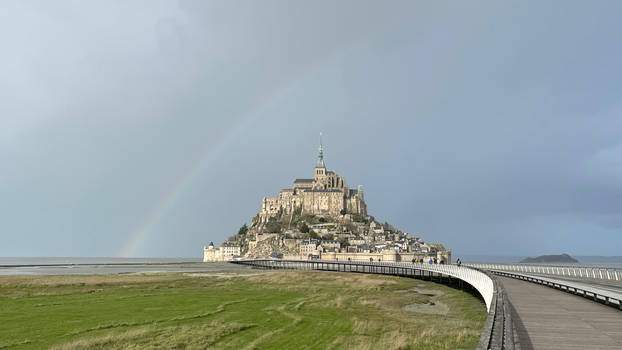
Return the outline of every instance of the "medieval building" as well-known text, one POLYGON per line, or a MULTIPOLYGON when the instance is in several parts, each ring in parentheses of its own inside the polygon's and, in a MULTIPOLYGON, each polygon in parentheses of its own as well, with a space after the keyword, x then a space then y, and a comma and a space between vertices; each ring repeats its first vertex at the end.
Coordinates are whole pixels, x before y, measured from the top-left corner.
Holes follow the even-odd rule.
POLYGON ((347 261, 385 261, 389 262, 435 261, 442 263, 451 263, 451 252, 439 244, 426 244, 423 240, 396 229, 387 223, 381 224, 368 214, 361 185, 356 190, 348 187, 344 178, 334 171, 327 170, 324 160, 324 154, 320 134, 320 146, 314 170, 313 178, 295 180, 292 187, 281 190, 278 196, 263 198, 258 215, 254 217, 250 228, 231 237, 218 248, 211 243, 203 249, 205 262, 214 262, 245 258, 280 258, 293 260, 304 259, 321 259, 347 261), (304 215, 316 215, 315 219, 304 215), (308 230, 303 231, 305 225, 308 230))
POLYGON ((358 189, 352 189, 347 186, 345 179, 336 172, 327 170, 323 158, 323 151, 320 134, 320 144, 317 161, 314 170, 314 179, 296 179, 293 184, 293 188, 282 189, 277 197, 265 197, 262 201, 259 212, 259 223, 265 223, 270 218, 280 214, 289 214, 298 209, 304 214, 310 214, 328 216, 337 216, 345 212, 349 214, 356 214, 367 215, 367 210, 363 194, 362 186, 358 186, 358 189))

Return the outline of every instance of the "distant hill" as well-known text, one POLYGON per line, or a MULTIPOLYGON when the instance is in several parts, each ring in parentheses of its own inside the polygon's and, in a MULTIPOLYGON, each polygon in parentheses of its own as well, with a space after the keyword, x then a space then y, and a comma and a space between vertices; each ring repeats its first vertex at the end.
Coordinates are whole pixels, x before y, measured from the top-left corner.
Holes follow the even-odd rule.
POLYGON ((544 255, 533 258, 529 257, 522 260, 521 263, 578 263, 579 261, 573 258, 567 254, 562 254, 558 255, 544 255))

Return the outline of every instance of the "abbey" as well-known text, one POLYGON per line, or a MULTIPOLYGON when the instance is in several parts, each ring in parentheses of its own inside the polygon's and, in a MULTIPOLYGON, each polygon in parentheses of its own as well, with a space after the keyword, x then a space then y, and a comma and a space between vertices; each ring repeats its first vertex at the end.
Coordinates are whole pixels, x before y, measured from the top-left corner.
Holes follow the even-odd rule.
POLYGON ((320 144, 317 160, 314 171, 314 179, 296 179, 293 184, 293 188, 288 188, 281 190, 278 196, 262 198, 259 213, 259 223, 266 223, 271 218, 280 214, 290 214, 298 210, 302 214, 337 216, 346 213, 367 216, 367 209, 364 199, 362 187, 358 185, 358 189, 352 189, 347 186, 345 179, 336 172, 327 170, 324 161, 322 144, 320 134, 320 144))
POLYGON ((245 258, 308 259, 379 261, 437 262, 441 264, 451 263, 451 251, 445 249, 442 244, 426 243, 419 237, 415 237, 394 227, 387 222, 382 223, 369 215, 361 185, 356 189, 349 188, 344 178, 334 171, 327 170, 324 160, 324 152, 320 135, 320 145, 313 178, 295 180, 292 187, 281 190, 278 196, 263 198, 258 213, 252 219, 250 226, 243 224, 235 235, 231 235, 218 249, 211 243, 203 249, 205 262, 226 261, 245 258))

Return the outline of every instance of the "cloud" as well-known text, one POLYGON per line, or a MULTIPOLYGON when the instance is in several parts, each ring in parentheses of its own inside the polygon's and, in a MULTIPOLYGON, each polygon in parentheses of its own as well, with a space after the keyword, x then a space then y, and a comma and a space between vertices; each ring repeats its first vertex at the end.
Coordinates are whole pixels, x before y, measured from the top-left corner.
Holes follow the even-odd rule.
POLYGON ((61 3, 6 2, 0 18, 0 116, 0 233, 3 239, 2 255, 113 255, 180 178, 210 151, 220 150, 150 231, 138 255, 198 256, 204 242, 223 240, 256 213, 261 197, 272 194, 313 170, 318 132, 324 131, 327 165, 345 176, 351 186, 363 184, 372 214, 432 241, 441 241, 459 253, 533 254, 540 251, 614 254, 619 241, 621 208, 620 79, 617 4, 568 5, 562 18, 555 4, 450 4, 331 2, 269 2, 159 1, 61 3), (591 247, 582 240, 586 234, 598 243, 591 247))

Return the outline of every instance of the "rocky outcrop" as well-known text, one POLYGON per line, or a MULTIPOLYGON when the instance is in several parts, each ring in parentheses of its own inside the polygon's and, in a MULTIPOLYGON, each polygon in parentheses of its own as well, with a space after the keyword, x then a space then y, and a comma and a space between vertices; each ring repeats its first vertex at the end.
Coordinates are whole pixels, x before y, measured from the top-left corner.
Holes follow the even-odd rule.
POLYGON ((521 263, 578 263, 579 261, 573 258, 567 254, 562 254, 558 255, 544 255, 533 258, 529 257, 522 260, 521 263))
POLYGON ((274 236, 260 241, 256 241, 255 244, 251 244, 248 250, 245 255, 248 258, 264 258, 269 256, 273 254, 294 255, 299 253, 297 250, 292 248, 291 245, 285 245, 282 237, 278 236, 274 236))

